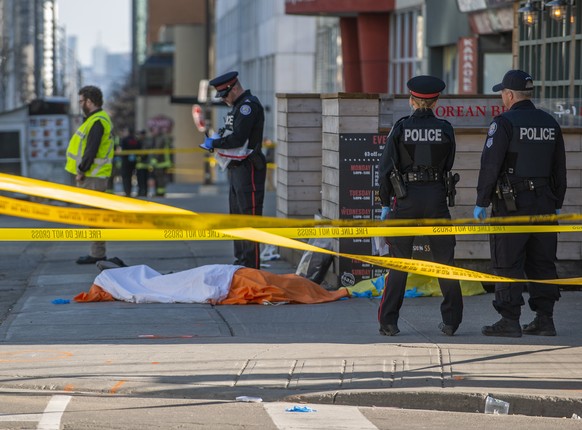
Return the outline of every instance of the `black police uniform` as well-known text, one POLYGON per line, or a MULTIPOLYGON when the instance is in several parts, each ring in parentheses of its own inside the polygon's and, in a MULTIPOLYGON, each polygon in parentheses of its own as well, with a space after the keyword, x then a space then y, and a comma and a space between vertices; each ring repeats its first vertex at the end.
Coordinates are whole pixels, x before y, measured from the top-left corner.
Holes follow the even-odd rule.
MULTIPOLYGON (((477 206, 486 208, 492 202, 492 216, 509 216, 555 214, 556 210, 562 207, 566 190, 566 173, 564 141, 559 125, 551 115, 535 107, 531 100, 523 100, 516 103, 506 112, 494 118, 490 126, 482 154, 477 190, 477 206), (515 205, 517 210, 509 211, 505 199, 496 192, 498 182, 509 181, 515 193, 515 205)), ((523 279, 524 271, 529 279, 557 279, 556 265, 557 233, 494 234, 490 236, 491 260, 495 275, 523 279)), ((493 305, 502 317, 512 320, 519 320, 524 301, 522 295, 523 283, 496 283, 493 305)), ((528 283, 530 308, 541 316, 552 317, 554 304, 560 297, 559 289, 556 285, 528 283)))
MULTIPOLYGON (((390 219, 451 218, 447 203, 447 193, 444 180, 445 174, 452 169, 456 148, 454 132, 450 122, 436 118, 431 109, 416 109, 412 115, 400 119, 391 130, 381 158, 379 168, 380 198, 383 206, 390 206, 391 210, 390 219), (395 169, 402 175, 407 193, 406 197, 398 199, 389 177, 395 169)), ((391 269, 387 277, 383 295, 378 312, 381 333, 390 335, 398 333, 385 330, 389 325, 396 326, 405 293, 407 273, 391 269)), ((449 336, 454 333, 462 321, 463 303, 459 280, 439 279, 440 287, 444 297, 441 307, 442 320, 449 330, 449 336)), ((449 265, 454 265, 455 236, 428 236, 434 261, 449 265)), ((440 79, 428 76, 419 76, 410 80, 408 84, 412 95, 422 98, 426 93, 436 98, 445 84, 440 79)), ((412 255, 414 237, 394 237, 386 239, 393 257, 410 259, 412 255)))
MULTIPOLYGON (((136 154, 130 154, 121 156, 121 174, 124 192, 126 196, 130 197, 132 190, 132 181, 133 175, 136 170, 137 157, 136 154)), ((120 144, 121 150, 126 151, 138 150, 141 149, 141 144, 134 135, 135 134, 131 133, 120 140, 120 144)))
MULTIPOLYGON (((264 111, 259 99, 251 94, 250 90, 246 90, 237 98, 231 110, 227 115, 224 128, 219 130, 221 138, 214 140, 213 145, 214 149, 232 149, 242 147, 248 142, 248 149, 253 151, 245 158, 239 161, 233 160, 227 165, 229 185, 229 208, 231 214, 262 215, 266 176, 266 161, 261 149, 263 137, 264 121, 264 111)), ((252 268, 260 269, 260 247, 257 242, 249 241, 234 241, 235 259, 234 263, 252 268)), ((209 83, 214 86, 220 88, 221 83, 233 79, 237 75, 232 72, 215 79, 209 83)))

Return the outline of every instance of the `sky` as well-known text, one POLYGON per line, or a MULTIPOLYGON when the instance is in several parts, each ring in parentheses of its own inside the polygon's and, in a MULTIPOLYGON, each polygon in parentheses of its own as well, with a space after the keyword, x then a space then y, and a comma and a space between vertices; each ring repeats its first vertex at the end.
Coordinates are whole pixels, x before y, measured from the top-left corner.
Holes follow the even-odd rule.
POLYGON ((105 46, 110 53, 129 53, 131 49, 131 0, 57 0, 59 25, 65 27, 68 36, 76 35, 78 44, 77 53, 80 61, 83 66, 91 65, 92 48, 100 44, 105 46))

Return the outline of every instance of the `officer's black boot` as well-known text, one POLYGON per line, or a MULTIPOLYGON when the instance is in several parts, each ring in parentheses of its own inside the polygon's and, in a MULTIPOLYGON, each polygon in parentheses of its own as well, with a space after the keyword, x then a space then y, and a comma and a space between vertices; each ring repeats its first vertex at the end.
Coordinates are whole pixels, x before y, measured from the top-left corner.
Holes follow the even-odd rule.
POLYGON ((532 322, 526 325, 523 325, 523 334, 546 336, 556 336, 556 332, 552 316, 537 315, 532 322))
POLYGON ((522 331, 518 320, 514 320, 502 317, 499 321, 490 326, 482 326, 482 334, 486 336, 513 337, 522 337, 522 331))
POLYGON ((394 336, 400 332, 399 327, 395 324, 387 324, 385 325, 381 325, 379 330, 380 334, 388 336, 394 336))
POLYGON ((450 325, 446 324, 443 322, 441 322, 438 327, 445 335, 449 336, 453 336, 458 328, 458 326, 450 325))

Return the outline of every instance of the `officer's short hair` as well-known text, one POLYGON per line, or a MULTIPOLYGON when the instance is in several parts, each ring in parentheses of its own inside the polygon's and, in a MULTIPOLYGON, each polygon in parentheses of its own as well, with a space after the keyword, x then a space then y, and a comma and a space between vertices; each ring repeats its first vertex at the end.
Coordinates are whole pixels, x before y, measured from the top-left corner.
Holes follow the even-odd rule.
POLYGON ((527 99, 531 99, 533 96, 533 90, 520 91, 516 90, 510 90, 512 91, 516 94, 518 99, 520 100, 527 99))
POLYGON ((87 99, 91 100, 97 107, 101 107, 103 104, 103 96, 101 91, 98 87, 89 85, 83 87, 79 90, 78 95, 80 95, 87 99))

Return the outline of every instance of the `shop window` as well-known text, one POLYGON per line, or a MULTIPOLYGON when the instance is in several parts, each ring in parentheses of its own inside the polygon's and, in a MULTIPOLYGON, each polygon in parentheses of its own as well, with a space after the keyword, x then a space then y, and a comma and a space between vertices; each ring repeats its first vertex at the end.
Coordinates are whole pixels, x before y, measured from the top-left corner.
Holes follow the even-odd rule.
POLYGON ((391 94, 402 94, 407 93, 406 82, 412 77, 422 73, 422 62, 424 55, 424 26, 422 12, 420 8, 416 9, 409 9, 402 11, 397 11, 391 15, 390 34, 390 49, 389 82, 388 89, 391 94))

